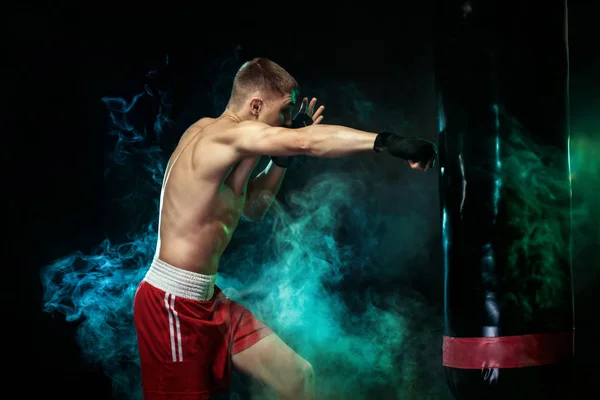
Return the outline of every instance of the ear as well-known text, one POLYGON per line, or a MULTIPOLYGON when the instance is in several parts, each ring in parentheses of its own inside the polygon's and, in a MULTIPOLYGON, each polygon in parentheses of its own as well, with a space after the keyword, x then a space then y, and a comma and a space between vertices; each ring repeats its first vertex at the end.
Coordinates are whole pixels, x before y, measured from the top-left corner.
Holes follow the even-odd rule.
POLYGON ((250 100, 249 105, 251 114, 255 116, 258 116, 260 111, 261 111, 263 104, 263 100, 258 97, 254 97, 250 100))

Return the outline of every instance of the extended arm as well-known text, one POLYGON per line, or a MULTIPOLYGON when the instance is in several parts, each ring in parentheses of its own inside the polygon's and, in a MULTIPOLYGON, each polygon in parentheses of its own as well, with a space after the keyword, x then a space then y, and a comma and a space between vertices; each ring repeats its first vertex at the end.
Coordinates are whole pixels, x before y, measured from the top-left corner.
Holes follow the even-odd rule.
POLYGON ((313 125, 298 129, 293 129, 282 127, 274 127, 258 122, 251 121, 241 123, 219 135, 213 135, 212 139, 227 146, 238 154, 239 158, 265 155, 276 156, 289 156, 304 155, 323 158, 341 158, 361 152, 373 151, 377 134, 337 125, 313 125))
POLYGON ((249 121, 240 123, 218 135, 211 135, 211 140, 215 143, 227 148, 235 159, 264 155, 275 156, 289 156, 304 155, 322 158, 340 158, 366 151, 385 152, 391 155, 411 162, 411 167, 426 170, 434 166, 437 156, 437 148, 434 143, 420 138, 399 136, 388 132, 373 133, 337 125, 313 125, 297 129, 292 129, 281 127, 273 127, 256 121, 249 121))

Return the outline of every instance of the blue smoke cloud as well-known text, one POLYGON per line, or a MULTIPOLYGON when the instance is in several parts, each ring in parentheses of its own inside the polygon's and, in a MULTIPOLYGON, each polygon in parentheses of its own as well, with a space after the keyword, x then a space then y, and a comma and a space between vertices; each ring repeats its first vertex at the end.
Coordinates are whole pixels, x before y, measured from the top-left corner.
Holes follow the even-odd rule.
MULTIPOLYGON (((416 175, 404 176, 398 172, 409 167, 389 159, 374 161, 373 156, 350 160, 300 159, 288 174, 289 187, 283 194, 285 201, 275 204, 267 219, 260 224, 242 223, 223 258, 217 283, 233 299, 245 305, 272 328, 315 368, 317 397, 323 399, 351 398, 359 400, 377 397, 411 399, 448 398, 440 364, 441 334, 440 314, 413 285, 415 276, 428 271, 414 271, 431 261, 431 248, 437 246, 433 233, 421 228, 437 221, 437 215, 425 216, 410 211, 411 204, 425 200, 423 190, 410 183, 420 178, 416 175)), ((78 323, 77 340, 84 356, 90 363, 100 363, 113 384, 116 398, 141 399, 136 337, 133 322, 133 299, 138 285, 146 272, 155 250, 159 191, 167 158, 155 142, 169 122, 168 93, 147 87, 129 101, 118 98, 103 98, 112 126, 110 132, 116 139, 107 178, 113 172, 128 183, 129 192, 120 198, 121 205, 132 210, 129 215, 152 215, 145 221, 140 217, 131 220, 132 229, 124 240, 105 240, 90 254, 78 252, 57 260, 42 271, 44 311, 64 313, 67 320, 78 323), (150 124, 135 118, 144 102, 153 104, 157 115, 150 124), (135 176, 119 173, 134 168, 135 176)), ((371 119, 378 107, 364 95, 358 85, 333 82, 324 89, 342 99, 350 92, 352 101, 337 105, 359 125, 371 119)), ((220 104, 223 100, 223 77, 216 77, 212 99, 220 104)), ((251 392, 259 397, 266 389, 252 383, 251 392)), ((235 381, 231 393, 242 392, 235 381)), ((327 98, 323 95, 321 99, 331 108, 327 98)))
MULTIPOLYGON (((77 341, 86 360, 91 363, 100 363, 105 373, 112 381, 115 394, 120 398, 131 399, 141 399, 137 341, 133 324, 133 300, 137 286, 145 274, 154 251, 157 237, 157 220, 152 218, 149 222, 139 223, 135 220, 131 221, 134 227, 126 236, 125 240, 117 242, 105 238, 89 255, 79 251, 59 259, 40 271, 43 288, 43 311, 64 313, 68 322, 78 322, 77 341)), ((136 180, 129 183, 132 190, 119 199, 123 207, 140 208, 140 197, 148 196, 152 201, 155 215, 158 204, 158 193, 166 164, 160 146, 149 144, 149 130, 158 138, 170 122, 169 113, 171 106, 168 101, 168 92, 146 86, 143 91, 135 95, 128 101, 122 98, 106 97, 102 99, 107 109, 111 124, 108 134, 115 138, 114 148, 108 156, 108 166, 104 175, 109 179, 111 172, 117 172, 121 180, 128 167, 142 165, 142 171, 135 167, 136 180), (135 124, 138 112, 144 102, 154 105, 158 112, 151 124, 135 124)))

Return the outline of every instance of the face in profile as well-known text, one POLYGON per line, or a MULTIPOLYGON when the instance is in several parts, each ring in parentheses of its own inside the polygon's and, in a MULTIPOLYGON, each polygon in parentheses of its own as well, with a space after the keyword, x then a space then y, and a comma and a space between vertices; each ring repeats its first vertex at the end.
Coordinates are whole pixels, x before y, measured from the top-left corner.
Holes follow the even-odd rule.
POLYGON ((257 116, 258 121, 262 122, 271 126, 291 126, 292 120, 292 111, 294 104, 291 95, 283 95, 279 96, 272 96, 266 100, 256 97, 251 100, 251 105, 252 113, 257 116))

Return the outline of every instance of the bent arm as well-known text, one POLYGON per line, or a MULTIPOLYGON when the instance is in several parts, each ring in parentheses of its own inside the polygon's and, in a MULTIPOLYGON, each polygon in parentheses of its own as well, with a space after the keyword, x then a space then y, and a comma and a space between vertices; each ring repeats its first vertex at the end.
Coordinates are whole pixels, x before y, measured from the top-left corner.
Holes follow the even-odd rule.
POLYGON ((273 156, 287 156, 304 155, 322 158, 340 158, 362 152, 373 151, 377 134, 337 125, 330 125, 318 124, 296 129, 291 129, 283 127, 272 127, 268 125, 253 121, 240 123, 219 135, 213 136, 213 140, 233 147, 240 156, 246 157, 266 155, 273 156))
POLYGON ((248 219, 252 221, 261 221, 269 209, 281 186, 286 170, 277 166, 271 161, 265 169, 252 180, 249 182, 246 200, 243 215, 248 219))

